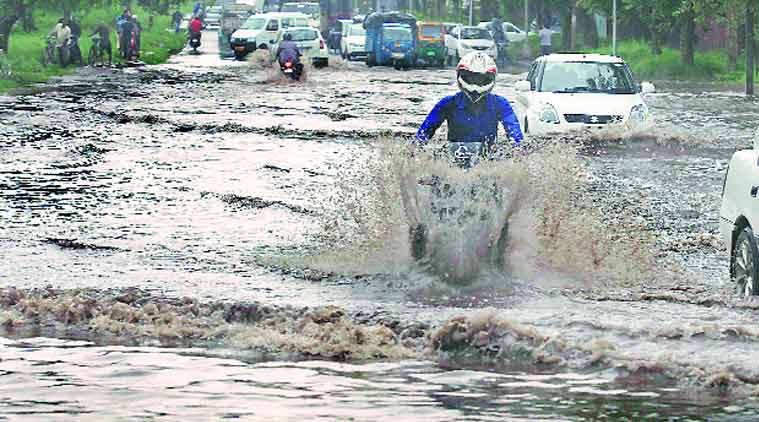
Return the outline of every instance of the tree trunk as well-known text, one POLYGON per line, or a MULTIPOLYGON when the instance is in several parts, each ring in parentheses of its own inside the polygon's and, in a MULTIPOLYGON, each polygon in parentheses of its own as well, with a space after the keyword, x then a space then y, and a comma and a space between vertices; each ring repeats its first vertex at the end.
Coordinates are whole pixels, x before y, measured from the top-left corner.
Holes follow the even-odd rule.
POLYGON ((572 8, 570 7, 565 13, 562 17, 562 49, 569 51, 571 48, 571 40, 572 18, 572 8))
POLYGON ((577 11, 579 23, 584 29, 583 38, 584 46, 590 48, 599 48, 599 43, 598 32, 595 18, 592 11, 587 11, 578 7, 577 11))
POLYGON ((691 2, 683 13, 682 18, 681 47, 680 45, 682 63, 686 65, 694 65, 694 51, 696 34, 695 33, 695 13, 691 2))
POLYGON ((740 54, 738 46, 738 27, 739 23, 738 6, 734 0, 728 0, 726 5, 727 25, 727 35, 728 67, 728 71, 735 71, 737 68, 738 55, 740 54))
POLYGON ((570 43, 570 50, 575 52, 577 45, 577 16, 578 8, 575 1, 571 1, 571 17, 570 22, 571 20, 570 43))
POLYGON ((747 96, 753 96, 755 92, 754 87, 754 78, 755 74, 754 69, 754 50, 755 42, 754 31, 755 25, 754 18, 755 8, 752 0, 747 0, 746 5, 746 13, 745 17, 746 27, 747 28, 745 41, 746 55, 746 82, 745 91, 747 96))

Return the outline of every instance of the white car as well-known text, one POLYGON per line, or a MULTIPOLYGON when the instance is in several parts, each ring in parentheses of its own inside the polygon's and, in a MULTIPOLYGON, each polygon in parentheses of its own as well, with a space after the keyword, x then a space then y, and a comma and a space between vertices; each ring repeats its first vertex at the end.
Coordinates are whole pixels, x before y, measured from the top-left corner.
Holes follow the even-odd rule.
POLYGON ((236 57, 240 59, 249 53, 258 49, 269 49, 275 41, 277 35, 281 29, 293 27, 308 27, 308 16, 301 13, 265 13, 254 15, 248 18, 239 29, 232 33, 230 40, 230 47, 234 52, 236 57))
POLYGON ((516 112, 524 133, 543 134, 605 128, 611 125, 625 125, 629 127, 643 127, 651 117, 642 95, 655 92, 653 84, 646 82, 637 84, 627 64, 619 57, 594 54, 552 54, 540 57, 533 62, 526 80, 516 82, 516 112))
POLYGON ((341 46, 340 50, 343 58, 351 60, 357 57, 366 57, 365 39, 366 37, 366 32, 362 24, 350 24, 344 32, 340 42, 341 46))
POLYGON ((738 292, 744 297, 759 294, 759 252, 757 248, 757 233, 759 233, 759 199, 757 195, 759 188, 759 132, 756 133, 753 150, 743 150, 735 152, 730 161, 723 185, 722 202, 720 213, 720 231, 723 242, 730 254, 730 264, 731 278, 736 284, 738 292))
POLYGON ((328 51, 325 43, 318 29, 308 26, 292 27, 280 30, 271 49, 271 57, 273 62, 277 61, 276 53, 280 42, 283 40, 284 34, 290 34, 293 42, 295 42, 302 55, 302 61, 308 60, 316 67, 324 67, 328 66, 328 51))
POLYGON ((483 51, 497 61, 497 48, 493 39, 489 31, 480 27, 472 26, 456 26, 446 33, 445 38, 445 44, 447 52, 449 64, 454 65, 458 62, 461 57, 473 51, 483 51))
MULTIPOLYGON (((511 42, 520 42, 525 41, 527 37, 527 33, 521 30, 521 29, 509 22, 503 22, 502 27, 508 41, 511 42)), ((478 27, 490 30, 490 22, 479 22, 478 27)))

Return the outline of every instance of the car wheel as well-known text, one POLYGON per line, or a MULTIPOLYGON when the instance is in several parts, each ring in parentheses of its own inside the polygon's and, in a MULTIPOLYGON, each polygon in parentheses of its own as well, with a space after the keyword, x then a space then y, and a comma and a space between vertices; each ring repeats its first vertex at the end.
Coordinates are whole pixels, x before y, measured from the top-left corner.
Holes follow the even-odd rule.
POLYGON ((755 238, 753 233, 750 227, 745 227, 738 235, 733 250, 731 275, 733 280, 736 284, 736 288, 739 294, 744 297, 748 297, 759 293, 759 255, 755 238))

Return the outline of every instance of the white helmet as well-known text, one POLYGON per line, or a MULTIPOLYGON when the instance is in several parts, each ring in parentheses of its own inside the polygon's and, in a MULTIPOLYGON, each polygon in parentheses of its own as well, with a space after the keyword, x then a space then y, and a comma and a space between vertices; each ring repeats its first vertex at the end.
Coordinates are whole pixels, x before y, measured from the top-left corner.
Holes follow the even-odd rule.
POLYGON ((497 67, 493 59, 488 55, 479 51, 475 51, 469 53, 462 57, 457 66, 457 79, 459 87, 474 104, 486 96, 494 88, 497 71, 497 67))

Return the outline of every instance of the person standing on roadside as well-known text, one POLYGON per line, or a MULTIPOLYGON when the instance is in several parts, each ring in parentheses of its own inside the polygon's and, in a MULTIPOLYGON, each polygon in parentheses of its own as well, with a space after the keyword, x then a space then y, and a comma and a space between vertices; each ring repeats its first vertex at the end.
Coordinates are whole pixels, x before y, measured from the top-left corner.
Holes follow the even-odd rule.
POLYGON ((547 24, 543 23, 543 27, 539 32, 539 36, 541 52, 541 56, 547 55, 551 54, 552 41, 551 39, 553 31, 549 29, 547 24))
POLYGON ((117 39, 117 46, 122 56, 125 56, 125 46, 124 27, 126 23, 130 20, 131 13, 128 9, 124 9, 123 13, 118 17, 116 21, 117 39))
POLYGON ((100 51, 108 53, 109 62, 109 66, 112 65, 112 48, 110 40, 110 31, 108 27, 101 22, 95 27, 91 37, 99 37, 100 47, 100 51))
POLYGON ((66 50, 71 36, 71 31, 68 25, 66 25, 64 18, 61 17, 53 29, 48 35, 55 38, 55 45, 59 58, 59 64, 61 67, 65 67, 68 54, 66 50))
POLYGON ((180 10, 178 9, 177 9, 172 16, 172 19, 175 26, 175 33, 179 33, 182 20, 183 20, 183 16, 180 10))

